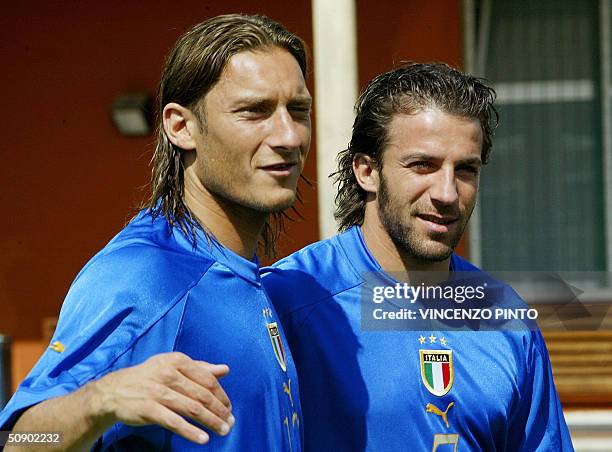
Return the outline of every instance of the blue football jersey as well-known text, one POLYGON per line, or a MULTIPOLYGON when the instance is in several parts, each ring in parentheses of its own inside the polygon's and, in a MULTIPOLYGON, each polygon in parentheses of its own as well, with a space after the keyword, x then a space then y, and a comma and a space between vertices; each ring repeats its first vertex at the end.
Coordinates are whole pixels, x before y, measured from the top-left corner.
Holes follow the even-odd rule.
MULTIPOLYGON (((366 247, 359 227, 355 227, 342 234, 307 247, 269 267, 262 269, 264 283, 281 319, 298 369, 305 433, 304 450, 365 451, 569 451, 573 449, 553 381, 548 354, 540 331, 364 331, 361 321, 361 288, 365 272, 383 272, 366 247)), ((451 261, 451 271, 479 271, 475 267, 454 254, 451 261)))
POLYGON ((237 451, 250 450, 301 451, 301 415, 297 377, 293 361, 275 311, 262 287, 257 263, 243 258, 198 231, 198 245, 196 249, 177 228, 171 229, 163 216, 152 219, 150 213, 142 212, 84 267, 70 288, 61 310, 58 326, 52 341, 62 343, 65 349, 54 347, 47 350, 0 414, 0 430, 10 429, 23 409, 50 398, 64 395, 112 371, 139 364, 157 353, 179 351, 197 360, 229 364, 230 374, 220 381, 231 400, 236 423, 228 436, 222 437, 212 433, 210 442, 202 447, 158 426, 133 427, 118 423, 104 433, 95 446, 94 450, 184 450, 237 451))

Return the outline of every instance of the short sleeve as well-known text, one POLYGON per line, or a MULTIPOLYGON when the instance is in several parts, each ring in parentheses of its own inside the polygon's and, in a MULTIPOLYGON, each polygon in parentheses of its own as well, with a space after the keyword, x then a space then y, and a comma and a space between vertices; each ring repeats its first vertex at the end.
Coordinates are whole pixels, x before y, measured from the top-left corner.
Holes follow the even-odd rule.
POLYGON ((64 302, 52 343, 60 343, 60 347, 48 348, 0 414, 0 430, 10 430, 19 416, 25 409, 42 401, 67 394, 113 370, 141 363, 155 354, 172 351, 182 317, 184 302, 190 289, 208 268, 200 266, 197 273, 172 264, 173 260, 165 257, 150 247, 127 247, 115 252, 93 259, 81 272, 71 287, 64 302))
POLYGON ((508 450, 526 451, 570 451, 574 450, 553 379, 552 371, 548 353, 542 336, 539 331, 534 331, 525 338, 527 374, 523 385, 516 415, 511 420, 512 424, 510 430, 508 450))

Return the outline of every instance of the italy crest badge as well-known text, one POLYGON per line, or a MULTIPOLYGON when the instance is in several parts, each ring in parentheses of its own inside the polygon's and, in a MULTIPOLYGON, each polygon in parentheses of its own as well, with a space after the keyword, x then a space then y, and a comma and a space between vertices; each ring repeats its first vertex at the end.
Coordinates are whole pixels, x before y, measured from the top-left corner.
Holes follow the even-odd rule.
POLYGON ((276 322, 267 324, 268 331, 272 344, 273 349, 278 362, 282 370, 286 372, 286 356, 284 348, 277 324, 276 322))
POLYGON ((448 393, 452 386, 454 381, 453 358, 451 350, 420 350, 420 364, 422 381, 429 392, 437 396, 442 396, 448 393))

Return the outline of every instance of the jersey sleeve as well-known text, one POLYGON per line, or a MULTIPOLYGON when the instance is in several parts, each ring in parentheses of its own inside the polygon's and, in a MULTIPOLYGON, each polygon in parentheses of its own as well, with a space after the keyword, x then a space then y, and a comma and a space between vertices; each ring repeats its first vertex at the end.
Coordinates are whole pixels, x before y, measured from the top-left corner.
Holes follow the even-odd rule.
POLYGON ((56 345, 47 349, 0 414, 0 430, 10 430, 25 409, 42 401, 67 394, 113 370, 138 364, 154 354, 172 350, 182 314, 180 301, 186 299, 189 289, 201 278, 202 272, 187 271, 182 265, 169 265, 167 257, 144 247, 128 247, 107 255, 94 258, 80 273, 72 285, 63 303, 57 327, 51 343, 56 345))
POLYGON ((507 450, 528 451, 574 451, 569 432, 564 417, 562 409, 554 383, 549 356, 542 336, 539 331, 532 331, 531 340, 526 344, 527 373, 518 403, 519 407, 511 425, 509 439, 512 444, 507 450))

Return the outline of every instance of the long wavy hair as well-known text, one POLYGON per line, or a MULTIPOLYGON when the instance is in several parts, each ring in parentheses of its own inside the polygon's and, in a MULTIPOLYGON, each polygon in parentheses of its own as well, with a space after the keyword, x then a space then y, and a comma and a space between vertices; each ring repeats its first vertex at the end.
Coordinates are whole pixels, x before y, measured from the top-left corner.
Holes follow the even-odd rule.
MULTIPOLYGON (((166 59, 157 95, 156 122, 156 143, 152 162, 151 195, 142 207, 149 209, 154 217, 163 214, 171 227, 178 227, 197 247, 196 228, 201 228, 184 202, 184 169, 181 157, 181 149, 172 144, 165 132, 162 121, 163 108, 169 103, 174 102, 192 110, 205 131, 205 116, 200 110, 199 103, 217 82, 229 59, 234 55, 243 51, 279 47, 288 51, 297 61, 306 80, 308 69, 308 61, 305 43, 296 35, 288 31, 280 24, 265 16, 255 15, 227 14, 215 17, 196 25, 180 37, 166 59)), ((263 229, 260 245, 266 255, 274 256, 276 248, 275 243, 283 227, 283 219, 288 217, 286 213, 271 214, 263 229)))
POLYGON ((492 146, 492 135, 498 121, 498 114, 493 104, 497 94, 484 80, 461 72, 443 63, 424 63, 404 62, 394 70, 375 77, 362 92, 356 104, 356 115, 348 148, 338 154, 338 170, 331 175, 338 186, 338 191, 335 198, 336 208, 334 216, 338 222, 340 232, 363 223, 366 203, 366 193, 359 185, 353 172, 353 162, 357 153, 370 156, 382 168, 383 154, 388 138, 388 128, 394 116, 403 113, 412 114, 430 107, 435 107, 447 113, 479 121, 483 132, 483 144, 481 152, 482 164, 488 163, 492 146))

